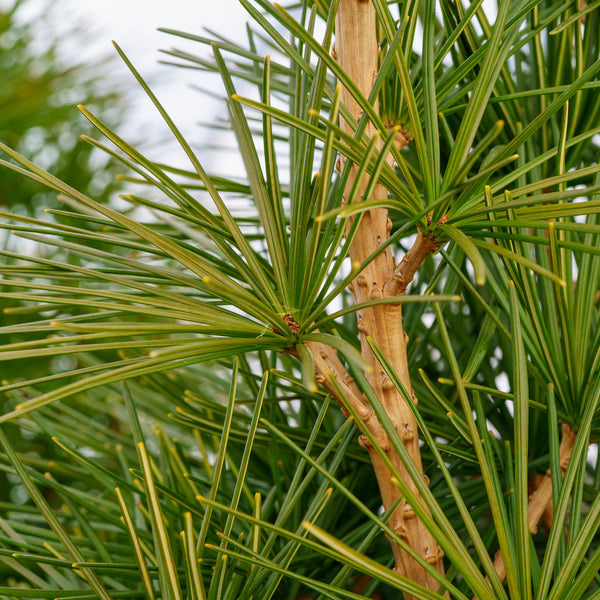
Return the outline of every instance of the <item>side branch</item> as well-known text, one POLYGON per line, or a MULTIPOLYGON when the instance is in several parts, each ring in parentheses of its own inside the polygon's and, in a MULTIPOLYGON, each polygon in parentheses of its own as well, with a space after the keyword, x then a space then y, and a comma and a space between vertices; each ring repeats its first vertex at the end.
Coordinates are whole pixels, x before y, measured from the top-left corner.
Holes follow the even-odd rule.
POLYGON ((335 386, 331 380, 331 376, 336 380, 339 388, 343 390, 348 400, 362 418, 367 418, 367 414, 370 409, 363 395, 354 381, 343 365, 338 356, 336 350, 324 344, 317 342, 307 342, 306 345, 313 357, 315 364, 315 378, 339 404, 345 417, 349 416, 335 386))
MULTIPOLYGON (((377 418, 373 409, 341 362, 335 349, 322 343, 308 342, 306 344, 315 361, 315 378, 337 402, 341 409, 342 413, 345 417, 351 417, 340 394, 340 390, 346 400, 356 412, 359 418, 367 427, 381 447, 389 449, 389 440, 386 432, 377 418)), ((372 450, 371 454, 376 455, 376 450, 370 449, 366 437, 361 435, 358 442, 368 450, 372 450)), ((395 488, 390 478, 389 483, 390 490, 395 494, 395 488)))
POLYGON ((385 296, 395 296, 403 294, 413 279, 418 269, 428 256, 436 252, 444 243, 444 241, 440 241, 431 235, 426 235, 419 229, 414 243, 410 250, 406 253, 401 261, 396 268, 393 277, 386 282, 384 286, 383 292, 385 296))
MULTIPOLYGON (((543 514, 547 511, 552 512, 552 484, 550 471, 548 470, 541 480, 535 491, 529 496, 528 515, 528 523, 529 531, 533 534, 537 533, 538 524, 543 514)), ((561 474, 564 475, 573 450, 576 436, 576 432, 566 423, 562 423, 562 436, 559 453, 561 474)), ((494 567, 501 581, 505 579, 506 573, 502 552, 498 551, 495 556, 494 567)))
MULTIPOLYGON (((530 497, 528 516, 528 524, 530 532, 533 534, 537 533, 538 524, 543 514, 547 507, 552 507, 552 487, 550 471, 548 470, 537 488, 530 497)), ((562 423, 561 427, 562 431, 562 436, 559 453, 560 458, 559 462, 562 476, 564 475, 574 447, 576 437, 576 433, 567 423, 562 423)))

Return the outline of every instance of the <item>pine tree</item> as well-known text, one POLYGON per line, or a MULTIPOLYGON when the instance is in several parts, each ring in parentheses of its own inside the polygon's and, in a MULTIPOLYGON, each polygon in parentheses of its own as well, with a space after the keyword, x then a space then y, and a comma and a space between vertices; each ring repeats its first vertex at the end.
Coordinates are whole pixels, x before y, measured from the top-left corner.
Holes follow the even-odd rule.
POLYGON ((127 205, 96 201, 4 145, 5 166, 58 192, 70 208, 70 224, 9 215, 4 227, 66 258, 26 255, 3 269, 1 297, 18 320, 2 329, 6 408, 0 419, 1 466, 15 486, 0 521, 7 586, 0 586, 1 597, 258 599, 353 598, 574 600, 599 598, 600 469, 590 450, 598 439, 600 380, 598 138, 599 6, 557 1, 499 2, 494 12, 479 2, 351 0, 303 2, 287 8, 262 0, 240 0, 251 18, 247 42, 166 30, 203 46, 198 55, 173 49, 167 53, 174 64, 220 75, 228 115, 212 126, 216 146, 233 130, 245 175, 236 178, 204 169, 206 149, 196 150, 119 47, 117 51, 184 151, 190 164, 175 166, 143 154, 87 108, 80 111, 110 143, 87 138, 126 167, 127 205), (37 370, 46 364, 46 375, 10 378, 13 364, 37 370))

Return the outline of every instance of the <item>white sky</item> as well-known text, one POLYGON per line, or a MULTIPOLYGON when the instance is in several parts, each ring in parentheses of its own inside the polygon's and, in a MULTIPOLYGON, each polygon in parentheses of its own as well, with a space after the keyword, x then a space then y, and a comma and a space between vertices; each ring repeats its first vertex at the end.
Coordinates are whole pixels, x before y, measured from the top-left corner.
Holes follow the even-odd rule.
POLYGON ((93 47, 108 48, 111 39, 116 40, 136 62, 144 65, 149 64, 158 57, 157 49, 170 43, 169 37, 156 31, 160 26, 200 34, 205 26, 234 37, 244 30, 245 12, 236 0, 87 0, 60 0, 62 9, 68 17, 87 24, 90 28, 90 43, 93 47))
MULTIPOLYGON (((207 46, 157 31, 160 26, 200 35, 205 34, 204 28, 208 28, 236 41, 246 37, 245 24, 247 15, 237 0, 26 0, 20 12, 25 20, 34 19, 51 6, 51 18, 47 19, 53 30, 53 35, 60 34, 64 42, 63 47, 66 54, 77 62, 93 61, 103 56, 117 55, 110 40, 115 40, 152 88, 178 126, 198 144, 207 133, 197 126, 198 121, 209 121, 220 107, 219 103, 192 89, 190 85, 206 83, 206 76, 200 72, 158 64, 160 60, 169 60, 159 49, 177 48, 196 54, 211 55, 207 46), (76 27, 81 31, 73 34, 76 27)), ((120 134, 128 133, 138 139, 127 138, 135 142, 167 134, 161 124, 162 120, 118 56, 114 62, 115 77, 107 84, 128 87, 134 107, 125 130, 119 129, 120 134)), ((5 8, 13 5, 14 0, 0 0, 0 7, 5 8)), ((42 45, 48 40, 40 39, 42 45)))
MULTIPOLYGON (((67 34, 75 21, 85 26, 89 34, 88 39, 89 48, 95 49, 109 44, 110 40, 114 39, 124 46, 129 46, 133 53, 141 56, 164 43, 165 36, 155 31, 159 27, 166 27, 198 33, 205 27, 214 29, 228 36, 234 37, 244 31, 245 12, 237 0, 26 0, 19 12, 33 18, 51 6, 54 16, 58 15, 58 19, 52 19, 52 28, 67 34)), ((0 8, 6 9, 14 4, 14 0, 0 0, 0 8)))

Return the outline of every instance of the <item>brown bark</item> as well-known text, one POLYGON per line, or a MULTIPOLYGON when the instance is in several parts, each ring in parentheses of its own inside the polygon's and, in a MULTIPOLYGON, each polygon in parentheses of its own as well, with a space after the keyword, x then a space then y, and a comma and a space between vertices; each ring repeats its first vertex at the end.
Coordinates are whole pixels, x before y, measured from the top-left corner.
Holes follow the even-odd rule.
MULTIPOLYGON (((552 511, 552 483, 549 469, 544 476, 540 484, 530 497, 528 509, 528 524, 530 532, 533 534, 537 533, 538 524, 543 515, 546 510, 552 511)), ((559 453, 560 461, 559 461, 562 477, 564 475, 574 447, 576 437, 576 433, 567 423, 562 423, 561 429, 562 435, 559 453)))
MULTIPOLYGON (((368 404, 341 362, 335 350, 327 345, 316 342, 307 342, 307 346, 313 356, 315 362, 316 380, 320 384, 327 390, 329 394, 339 402, 337 386, 332 382, 335 380, 337 384, 343 391, 347 399, 357 411, 359 415, 363 420, 368 418, 369 411, 368 404)), ((340 405, 345 416, 349 416, 343 404, 340 405)))
MULTIPOLYGON (((386 375, 367 343, 367 337, 372 338, 390 363, 407 390, 412 393, 406 351, 407 339, 403 329, 400 305, 380 305, 358 311, 357 316, 363 357, 371 369, 367 377, 424 479, 417 433, 417 424, 406 402, 386 375)), ((336 57, 341 66, 350 76, 364 96, 368 96, 377 67, 379 49, 376 33, 376 17, 374 7, 369 0, 341 0, 336 20, 336 57)), ((439 247, 421 234, 416 240, 422 245, 400 265, 397 273, 394 259, 389 248, 364 268, 351 286, 356 303, 403 292, 417 268, 427 255, 439 247)), ((345 386, 344 390, 352 404, 403 479, 419 497, 417 489, 371 408, 353 382, 348 379, 334 351, 324 346, 308 345, 315 358, 318 380, 336 397, 336 390, 329 379, 331 375, 345 386)), ((390 527, 439 572, 443 573, 443 554, 433 537, 406 502, 402 501, 389 520, 390 527)), ((389 238, 391 222, 385 209, 374 209, 364 214, 350 252, 352 263, 362 262, 389 238)), ((368 451, 374 467, 384 507, 388 510, 397 500, 400 494, 392 482, 390 471, 376 449, 361 435, 361 442, 368 451)), ((440 584, 397 544, 392 542, 396 568, 401 574, 429 589, 437 590, 440 584)), ((361 115, 361 109, 348 91, 342 89, 342 102, 357 121, 361 115)), ((376 185, 372 198, 387 199, 387 191, 382 185, 376 185)), ((353 164, 346 190, 348 194, 357 176, 357 166, 353 164)), ((365 134, 370 137, 374 134, 374 127, 368 126, 365 134)), ((361 182, 361 199, 367 184, 367 178, 361 182)), ((341 123, 348 133, 353 134, 350 125, 341 123)), ((400 135, 401 145, 406 145, 409 141, 400 135)))
POLYGON ((437 251, 444 243, 437 240, 431 234, 425 234, 419 230, 414 243, 409 252, 408 251, 396 268, 393 277, 388 280, 384 287, 384 295, 389 296, 393 296, 403 294, 410 283, 413 279, 418 269, 427 256, 437 251))

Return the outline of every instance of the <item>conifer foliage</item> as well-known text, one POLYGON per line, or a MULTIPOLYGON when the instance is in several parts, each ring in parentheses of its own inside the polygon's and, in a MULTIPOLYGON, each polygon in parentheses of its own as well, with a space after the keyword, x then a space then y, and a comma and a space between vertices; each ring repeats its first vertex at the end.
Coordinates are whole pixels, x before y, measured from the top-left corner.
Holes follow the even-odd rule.
POLYGON ((216 148, 233 132, 240 167, 237 177, 207 170, 207 148, 197 148, 118 46, 117 52, 188 159, 184 166, 143 154, 95 111, 79 108, 99 134, 85 139, 120 163, 128 189, 119 202, 95 199, 2 143, 3 166, 58 193, 69 221, 6 213, 2 224, 11 240, 24 239, 37 251, 20 256, 5 245, 0 297, 12 321, 0 328, 5 401, 0 419, 0 467, 11 489, 0 505, 0 598, 256 599, 355 598, 554 600, 600 599, 600 467, 595 456, 600 428, 600 168, 597 163, 600 107, 600 3, 556 0, 454 2, 443 0, 305 0, 286 7, 263 0, 240 0, 249 17, 248 39, 165 30, 171 38, 196 41, 198 52, 168 50, 168 62, 221 81, 225 117, 211 126, 216 148))

